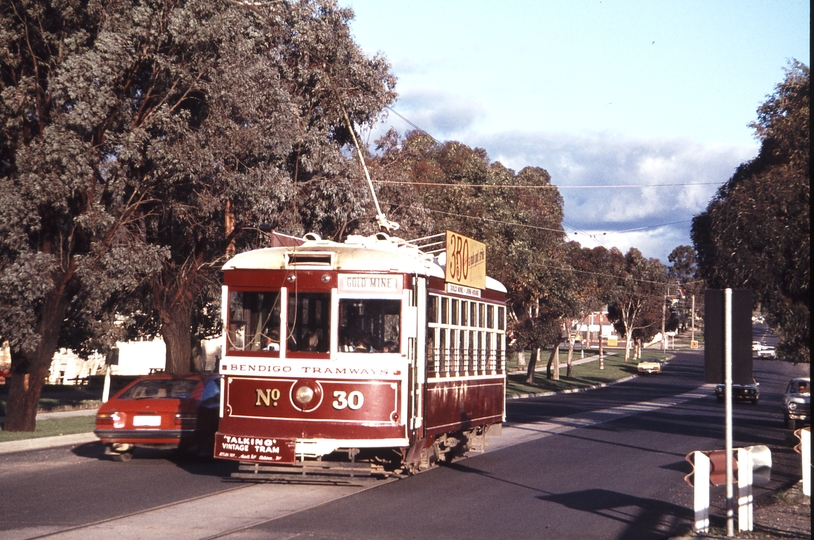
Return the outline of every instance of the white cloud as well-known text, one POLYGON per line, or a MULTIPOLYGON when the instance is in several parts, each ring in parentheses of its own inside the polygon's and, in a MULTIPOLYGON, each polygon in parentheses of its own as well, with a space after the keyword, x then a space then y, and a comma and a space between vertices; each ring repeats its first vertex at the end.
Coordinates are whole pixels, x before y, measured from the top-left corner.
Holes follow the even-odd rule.
MULTIPOLYGON (((598 132, 579 135, 541 132, 510 132, 482 135, 475 126, 483 113, 470 102, 462 102, 440 92, 427 89, 412 93, 401 100, 398 110, 414 123, 440 140, 457 140, 472 147, 484 148, 491 159, 515 170, 528 166, 542 167, 551 174, 553 184, 559 186, 565 207, 564 227, 570 232, 581 232, 572 239, 585 240, 585 246, 605 245, 618 247, 623 252, 635 246, 647 257, 658 258, 666 263, 668 254, 679 245, 691 245, 690 230, 692 218, 704 210, 720 186, 731 177, 738 165, 757 155, 758 147, 716 143, 704 143, 682 138, 647 139, 627 137, 611 132, 598 132)), ((386 123, 403 132, 411 128, 392 115, 386 123)))

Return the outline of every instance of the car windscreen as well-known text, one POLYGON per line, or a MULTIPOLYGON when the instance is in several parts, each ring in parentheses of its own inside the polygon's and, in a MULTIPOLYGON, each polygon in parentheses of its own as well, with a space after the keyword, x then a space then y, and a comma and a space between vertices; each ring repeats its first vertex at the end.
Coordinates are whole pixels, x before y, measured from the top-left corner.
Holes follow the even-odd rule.
POLYGON ((198 385, 199 381, 191 379, 157 379, 153 380, 143 380, 138 382, 119 397, 119 399, 183 399, 188 398, 198 385))

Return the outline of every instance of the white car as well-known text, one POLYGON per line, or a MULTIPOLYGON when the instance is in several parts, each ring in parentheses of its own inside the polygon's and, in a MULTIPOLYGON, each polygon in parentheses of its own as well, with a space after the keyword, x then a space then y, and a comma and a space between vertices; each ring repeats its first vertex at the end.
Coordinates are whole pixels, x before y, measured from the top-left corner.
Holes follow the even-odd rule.
POLYGON ((662 366, 661 362, 657 359, 648 359, 642 361, 638 363, 637 369, 639 373, 650 374, 661 373, 662 366))
POLYGON ((759 358, 776 358, 776 352, 774 347, 767 346, 756 352, 759 358))
POLYGON ((810 423, 810 377, 799 377, 791 380, 782 399, 782 403, 785 422, 787 428, 794 430, 798 423, 810 423))

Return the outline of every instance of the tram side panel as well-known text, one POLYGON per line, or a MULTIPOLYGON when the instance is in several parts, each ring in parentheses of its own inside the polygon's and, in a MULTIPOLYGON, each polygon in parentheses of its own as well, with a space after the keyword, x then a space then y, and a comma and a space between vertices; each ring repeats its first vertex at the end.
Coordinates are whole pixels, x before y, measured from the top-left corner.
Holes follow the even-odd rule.
POLYGON ((425 398, 425 418, 427 434, 432 436, 447 433, 468 430, 473 428, 502 422, 504 409, 504 386, 502 377, 492 379, 484 379, 429 382, 426 387, 425 398))
POLYGON ((427 376, 424 392, 424 423, 427 438, 500 423, 505 419, 505 296, 498 291, 458 288, 466 294, 450 294, 443 280, 432 279, 429 287, 426 311, 426 346, 423 360, 426 366, 427 376))

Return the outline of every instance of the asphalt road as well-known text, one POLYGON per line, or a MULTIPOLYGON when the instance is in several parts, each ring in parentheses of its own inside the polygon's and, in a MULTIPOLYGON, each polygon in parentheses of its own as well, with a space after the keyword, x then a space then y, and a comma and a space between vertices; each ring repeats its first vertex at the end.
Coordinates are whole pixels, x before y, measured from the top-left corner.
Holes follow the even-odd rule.
MULTIPOLYGON (((587 392, 510 401, 503 436, 491 440, 489 452, 398 481, 356 481, 348 485, 246 484, 230 479, 234 463, 179 458, 168 451, 141 451, 127 464, 105 460, 100 443, 0 455, 0 538, 34 538, 289 538, 665 538, 688 531, 691 518, 692 489, 682 481, 690 466, 683 459, 689 451, 723 448, 723 406, 716 403, 712 386, 702 386, 703 352, 679 353, 661 375, 645 377, 587 392)), ((809 368, 776 361, 755 360, 755 377, 761 384, 761 403, 756 406, 746 403, 735 405, 735 446, 762 444, 771 447, 774 463, 771 485, 756 488, 756 496, 796 481, 800 474, 799 456, 790 449, 796 440, 783 426, 779 400, 787 380, 809 368)), ((722 488, 713 488, 713 505, 722 516, 722 488)))

